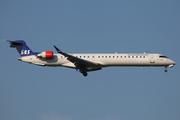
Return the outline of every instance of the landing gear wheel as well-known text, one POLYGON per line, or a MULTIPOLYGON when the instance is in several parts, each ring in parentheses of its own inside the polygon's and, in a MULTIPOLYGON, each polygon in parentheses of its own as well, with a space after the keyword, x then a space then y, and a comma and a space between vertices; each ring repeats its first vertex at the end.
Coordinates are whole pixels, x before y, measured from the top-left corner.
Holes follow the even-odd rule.
POLYGON ((166 65, 164 71, 167 72, 168 65, 167 67, 166 65))
POLYGON ((87 76, 88 75, 86 70, 85 67, 81 67, 80 72, 85 76, 87 76))
POLYGON ((87 76, 87 72, 83 72, 83 75, 86 76, 87 76))

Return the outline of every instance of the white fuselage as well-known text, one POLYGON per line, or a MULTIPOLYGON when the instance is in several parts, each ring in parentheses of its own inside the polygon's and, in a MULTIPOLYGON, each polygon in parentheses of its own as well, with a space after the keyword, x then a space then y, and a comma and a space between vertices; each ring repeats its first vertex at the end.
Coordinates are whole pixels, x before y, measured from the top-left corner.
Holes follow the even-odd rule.
POLYGON ((99 70, 103 68, 103 67, 114 66, 165 66, 165 72, 167 72, 167 67, 173 67, 176 63, 167 57, 160 54, 145 54, 147 53, 137 54, 132 53, 126 54, 116 54, 118 53, 112 54, 68 54, 62 51, 54 45, 54 47, 59 54, 55 54, 54 55, 52 51, 45 51, 40 53, 38 52, 34 52, 26 45, 25 41, 21 40, 17 40, 13 41, 9 40, 5 40, 11 44, 10 47, 14 48, 15 47, 20 55, 21 56, 18 60, 29 63, 42 66, 62 66, 76 69, 85 76, 88 76, 87 72, 92 71, 99 70))
MULTIPOLYGON (((71 55, 79 58, 84 60, 91 61, 91 62, 99 64, 101 67, 116 66, 167 66, 171 67, 176 63, 167 57, 160 54, 147 54, 144 53, 140 54, 69 54, 71 55)), ((53 58, 47 59, 43 58, 39 58, 36 56, 35 55, 22 57, 17 59, 19 60, 30 63, 43 66, 61 66, 73 68, 76 68, 76 66, 65 57, 63 55, 59 54, 55 54, 54 53, 53 58)))

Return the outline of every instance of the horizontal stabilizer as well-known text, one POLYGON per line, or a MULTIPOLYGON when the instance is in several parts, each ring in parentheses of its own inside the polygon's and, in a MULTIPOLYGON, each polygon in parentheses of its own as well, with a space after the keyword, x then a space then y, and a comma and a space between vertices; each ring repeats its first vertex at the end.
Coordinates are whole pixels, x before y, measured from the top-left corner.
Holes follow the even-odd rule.
POLYGON ((11 44, 10 47, 14 47, 13 48, 17 46, 15 45, 22 45, 23 43, 24 42, 20 42, 8 40, 4 40, 2 41, 6 41, 10 43, 11 44))
POLYGON ((36 55, 40 53, 34 52, 26 45, 25 41, 21 40, 17 40, 13 41, 9 40, 3 40, 9 42, 10 46, 10 47, 15 48, 16 48, 19 53, 21 57, 25 56, 36 55))

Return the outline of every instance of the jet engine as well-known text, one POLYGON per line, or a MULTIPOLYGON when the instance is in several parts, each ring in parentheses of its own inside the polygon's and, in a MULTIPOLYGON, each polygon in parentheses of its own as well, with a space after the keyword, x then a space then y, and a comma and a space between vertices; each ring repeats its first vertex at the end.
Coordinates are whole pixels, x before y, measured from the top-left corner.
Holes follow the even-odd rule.
POLYGON ((53 52, 51 51, 47 51, 43 52, 37 55, 37 57, 44 58, 48 58, 48 59, 53 57, 53 52))

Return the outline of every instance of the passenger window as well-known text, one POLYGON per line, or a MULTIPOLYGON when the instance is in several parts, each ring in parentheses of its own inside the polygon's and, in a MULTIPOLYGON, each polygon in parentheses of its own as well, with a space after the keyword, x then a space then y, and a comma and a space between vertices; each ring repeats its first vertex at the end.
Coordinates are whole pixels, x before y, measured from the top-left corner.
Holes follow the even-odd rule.
POLYGON ((138 56, 135 57, 138 58, 138 56))
POLYGON ((126 56, 123 57, 126 58, 126 56))
POLYGON ((114 56, 113 57, 114 59, 114 56))
POLYGON ((130 58, 130 56, 127 57, 130 58))
POLYGON ((142 57, 145 58, 145 56, 142 57))
POLYGON ((85 56, 84 57, 85 59, 85 56))
POLYGON ((104 57, 107 58, 107 56, 104 57))
POLYGON ((108 57, 111 58, 111 56, 108 57))
POLYGON ((141 55, 140 58, 142 57, 141 55))
POLYGON ((101 57, 104 58, 104 56, 101 57))
POLYGON ((134 56, 131 57, 134 58, 134 56))
POLYGON ((122 56, 121 57, 122 59, 122 56))
POLYGON ((118 56, 117 57, 118 59, 118 56))

